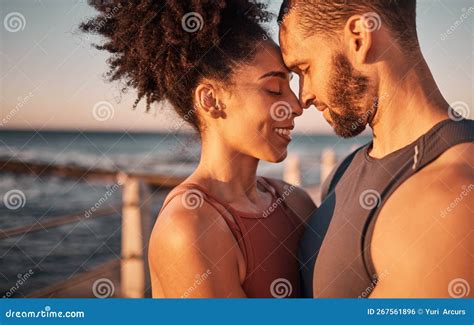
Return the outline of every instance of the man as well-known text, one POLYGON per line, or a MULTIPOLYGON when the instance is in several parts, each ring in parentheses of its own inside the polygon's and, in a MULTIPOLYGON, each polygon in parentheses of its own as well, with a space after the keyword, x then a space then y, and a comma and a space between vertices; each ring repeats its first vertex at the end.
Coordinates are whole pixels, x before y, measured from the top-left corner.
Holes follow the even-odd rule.
POLYGON ((473 297, 474 235, 474 121, 465 119, 454 111, 442 96, 421 53, 416 30, 416 0, 331 1, 321 0, 285 0, 280 11, 280 41, 285 64, 300 77, 300 102, 303 107, 316 106, 340 137, 351 137, 360 133, 369 125, 373 132, 373 141, 347 157, 336 169, 323 187, 322 204, 310 219, 300 249, 304 291, 309 297, 473 297))

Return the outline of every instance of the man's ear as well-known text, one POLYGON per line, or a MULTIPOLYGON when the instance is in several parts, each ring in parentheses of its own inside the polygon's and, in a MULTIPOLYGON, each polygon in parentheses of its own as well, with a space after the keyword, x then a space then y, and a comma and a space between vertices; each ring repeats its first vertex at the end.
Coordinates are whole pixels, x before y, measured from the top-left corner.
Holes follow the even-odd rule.
POLYGON ((197 107, 201 109, 203 114, 208 115, 214 118, 221 117, 223 113, 224 105, 220 102, 218 94, 218 88, 211 83, 202 83, 198 85, 195 91, 195 102, 197 107))
POLYGON ((344 39, 348 47, 348 57, 356 64, 363 64, 367 62, 369 52, 372 47, 373 37, 374 37, 372 33, 378 31, 372 27, 368 25, 367 17, 360 15, 353 15, 348 19, 344 28, 344 39))

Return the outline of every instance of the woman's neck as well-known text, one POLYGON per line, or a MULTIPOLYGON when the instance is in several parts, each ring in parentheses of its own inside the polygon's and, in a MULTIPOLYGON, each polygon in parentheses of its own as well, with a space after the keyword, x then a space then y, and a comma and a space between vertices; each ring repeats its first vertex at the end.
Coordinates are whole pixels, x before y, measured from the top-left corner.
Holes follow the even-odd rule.
POLYGON ((253 203, 257 204, 260 197, 257 190, 256 175, 259 160, 232 149, 218 137, 215 137, 211 140, 203 139, 200 162, 196 170, 191 177, 209 189, 214 193, 218 193, 220 197, 229 202, 247 200, 253 203))

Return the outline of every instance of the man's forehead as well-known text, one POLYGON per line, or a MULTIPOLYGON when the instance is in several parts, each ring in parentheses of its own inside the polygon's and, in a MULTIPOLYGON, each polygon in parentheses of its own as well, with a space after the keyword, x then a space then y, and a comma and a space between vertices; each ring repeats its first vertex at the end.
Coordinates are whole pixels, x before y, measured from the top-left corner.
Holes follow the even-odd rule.
POLYGON ((279 36, 281 51, 284 58, 293 52, 298 49, 304 40, 302 37, 302 33, 295 30, 297 26, 292 27, 286 24, 282 24, 280 27, 279 36))

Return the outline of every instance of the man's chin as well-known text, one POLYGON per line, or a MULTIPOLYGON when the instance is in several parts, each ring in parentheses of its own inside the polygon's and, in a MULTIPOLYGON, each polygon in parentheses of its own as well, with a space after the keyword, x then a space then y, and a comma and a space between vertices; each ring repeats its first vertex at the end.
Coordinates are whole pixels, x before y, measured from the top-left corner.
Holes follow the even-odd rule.
POLYGON ((339 125, 335 125, 330 123, 334 130, 336 134, 337 135, 343 138, 351 138, 359 135, 366 129, 366 125, 361 125, 356 128, 351 127, 347 127, 339 125))

